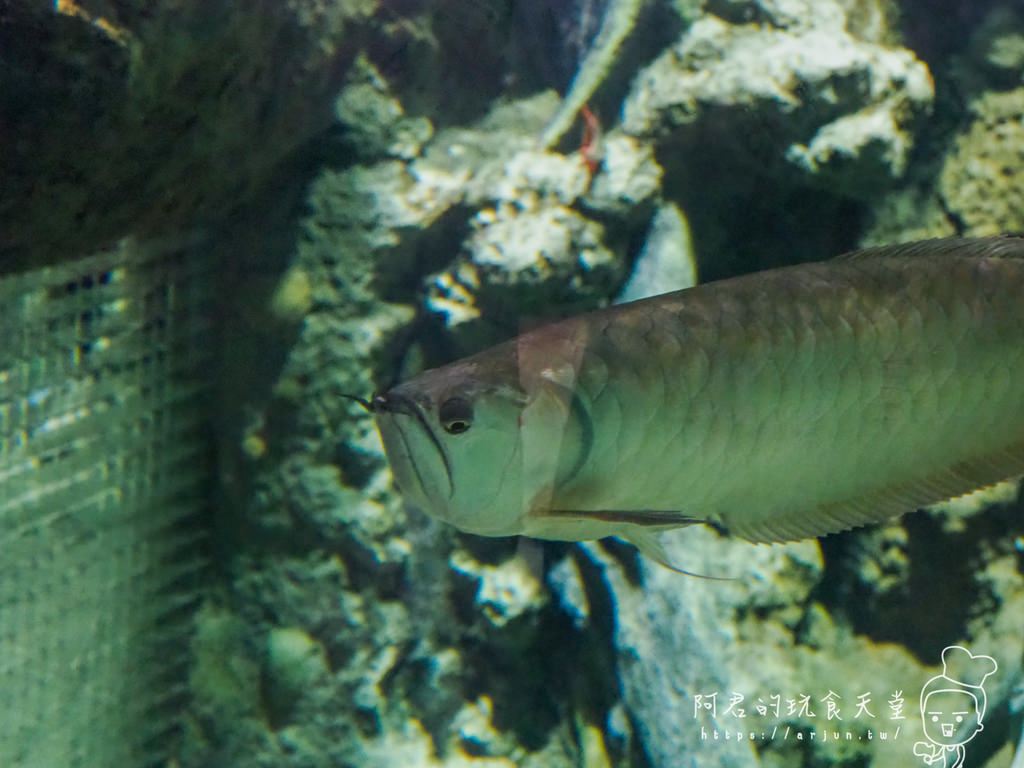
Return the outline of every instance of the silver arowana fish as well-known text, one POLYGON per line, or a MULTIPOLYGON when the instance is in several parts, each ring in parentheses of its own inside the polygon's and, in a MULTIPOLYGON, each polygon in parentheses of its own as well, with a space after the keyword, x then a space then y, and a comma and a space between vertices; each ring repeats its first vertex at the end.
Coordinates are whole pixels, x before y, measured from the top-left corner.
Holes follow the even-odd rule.
POLYGON ((876 521, 1024 474, 1024 239, 937 240, 864 250, 826 261, 768 270, 612 307, 544 326, 466 359, 423 373, 364 403, 374 414, 398 487, 409 502, 467 532, 490 536, 514 535, 574 541, 618 535, 662 563, 666 562, 654 533, 701 521, 754 542, 796 541, 876 521))

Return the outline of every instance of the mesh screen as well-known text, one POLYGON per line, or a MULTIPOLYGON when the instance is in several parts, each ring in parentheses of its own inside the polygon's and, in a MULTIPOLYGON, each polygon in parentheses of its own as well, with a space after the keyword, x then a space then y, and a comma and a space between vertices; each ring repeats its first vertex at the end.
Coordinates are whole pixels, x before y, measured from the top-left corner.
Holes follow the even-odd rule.
POLYGON ((210 369, 204 343, 209 334, 206 309, 209 281, 194 247, 129 244, 78 262, 0 279, 0 760, 0 766, 24 768, 143 766, 163 760, 184 689, 181 671, 200 555, 198 520, 209 470, 204 425, 203 373, 210 369))

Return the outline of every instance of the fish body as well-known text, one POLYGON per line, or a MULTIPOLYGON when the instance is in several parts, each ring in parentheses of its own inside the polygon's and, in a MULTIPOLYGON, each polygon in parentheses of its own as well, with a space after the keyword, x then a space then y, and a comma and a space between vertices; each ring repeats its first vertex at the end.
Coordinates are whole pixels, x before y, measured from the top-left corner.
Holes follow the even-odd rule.
POLYGON ((374 398, 370 403, 398 484, 410 502, 470 533, 575 540, 618 535, 652 552, 651 533, 702 521, 754 542, 803 539, 886 518, 1024 473, 1024 239, 938 240, 857 252, 831 260, 769 270, 612 307, 548 325, 458 362, 428 371, 374 398))

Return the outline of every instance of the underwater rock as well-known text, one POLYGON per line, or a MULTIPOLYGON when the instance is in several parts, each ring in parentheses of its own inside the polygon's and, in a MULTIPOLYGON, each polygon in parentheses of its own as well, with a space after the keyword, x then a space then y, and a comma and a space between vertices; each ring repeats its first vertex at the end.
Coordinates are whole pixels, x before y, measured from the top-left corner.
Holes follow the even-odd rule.
POLYGON ((509 205, 479 212, 474 220, 474 231, 466 245, 469 252, 466 258, 451 269, 433 278, 427 305, 431 310, 444 314, 449 327, 480 318, 482 314, 499 317, 535 314, 541 316, 552 303, 578 302, 595 306, 610 292, 621 273, 621 262, 604 244, 604 228, 565 206, 545 204, 537 201, 528 208, 509 205))
MULTIPOLYGON (((955 44, 955 53, 934 64, 937 78, 946 85, 934 107, 934 118, 920 134, 914 166, 899 186, 868 202, 872 212, 870 225, 857 242, 863 246, 959 235, 980 235, 1019 231, 1024 207, 1013 170, 1019 163, 1021 108, 1024 101, 1019 92, 1024 82, 1024 15, 1008 6, 996 4, 986 10, 985 3, 959 3, 949 11, 968 18, 942 22, 961 31, 947 42, 955 44)), ((913 37, 924 30, 914 27, 913 37)), ((906 9, 923 13, 923 7, 906 9)))
POLYGON ((576 627, 581 628, 586 625, 590 618, 591 609, 582 577, 576 558, 568 557, 563 559, 547 572, 547 581, 558 598, 561 610, 568 614, 576 627))
POLYGON ((554 104, 549 94, 534 99, 503 106, 476 131, 461 130, 442 132, 410 170, 422 187, 432 184, 463 191, 460 203, 475 212, 469 220, 469 231, 450 266, 428 278, 426 307, 442 316, 464 349, 477 348, 517 332, 519 319, 582 311, 603 305, 623 278, 629 239, 648 213, 649 206, 660 190, 660 169, 650 148, 620 133, 611 135, 603 142, 604 160, 593 180, 580 155, 567 156, 535 148, 536 122, 523 132, 524 115, 543 117, 554 104), (491 125, 516 126, 499 132, 486 129, 491 125), (520 114, 510 122, 508 113, 520 114))
MULTIPOLYGON (((315 139, 319 153, 357 157, 413 157, 439 121, 447 125, 479 119, 518 73, 510 71, 530 46, 507 34, 499 3, 458 0, 298 0, 286 3, 264 0, 242 6, 229 0, 63 0, 4 3, 0 9, 0 125, 7 150, 0 159, 0 262, 9 267, 53 261, 62 254, 84 254, 129 233, 144 236, 173 234, 185 228, 214 227, 265 191, 303 178, 309 156, 292 163, 315 139)), ((541 69, 553 52, 535 56, 541 69)))
POLYGON ((196 618, 195 631, 191 644, 193 659, 189 683, 192 704, 185 716, 183 745, 179 753, 182 765, 203 765, 209 755, 219 748, 229 749, 215 742, 222 740, 242 742, 261 740, 264 734, 260 710, 260 660, 247 651, 249 628, 245 620, 226 607, 208 602, 201 607, 196 618), (231 724, 218 732, 207 723, 231 724))
MULTIPOLYGON (((593 266, 569 250, 552 281, 579 278, 564 293, 604 301, 625 268, 624 246, 605 244, 605 214, 600 222, 580 205, 589 181, 583 160, 537 150, 536 137, 558 101, 552 94, 504 105, 477 126, 426 132, 423 146, 394 141, 396 133, 365 127, 377 139, 359 163, 322 167, 311 181, 283 275, 263 302, 232 315, 236 322, 261 311, 270 319, 254 326, 270 336, 232 332, 225 398, 247 416, 236 429, 237 441, 225 447, 230 523, 237 555, 231 562, 231 591, 254 637, 306 637, 327 661, 327 671, 298 695, 289 675, 256 649, 237 649, 263 670, 260 694, 274 705, 261 721, 259 701, 238 702, 236 716, 202 721, 202 733, 189 742, 191 754, 218 765, 333 766, 456 765, 561 768, 575 764, 574 724, 560 715, 571 688, 549 690, 553 665, 535 661, 556 630, 569 637, 577 629, 553 606, 538 567, 504 555, 510 543, 497 540, 484 558, 466 553, 451 530, 403 508, 393 491, 376 432, 367 414, 345 395, 368 396, 410 361, 415 304, 423 301, 432 276, 451 263, 463 245, 490 268, 480 290, 516 291, 514 255, 535 264, 537 253, 506 238, 533 235, 536 222, 546 221, 593 245, 593 266)), ((652 155, 626 139, 614 179, 607 183, 609 206, 654 196, 658 177, 652 155)), ((360 113, 394 117, 388 89, 375 86, 362 104, 382 106, 360 113)), ((218 711, 214 694, 204 691, 196 712, 218 711)), ((266 243, 256 240, 249 259, 260 266, 266 243)), ((538 251, 555 252, 550 238, 531 241, 538 251)))
MULTIPOLYGON (((373 260, 381 267, 376 278, 386 285, 395 280, 409 280, 410 267, 449 264, 443 271, 422 278, 427 286, 425 307, 443 316, 451 329, 483 315, 498 318, 547 313, 552 304, 593 307, 606 298, 621 279, 624 262, 624 240, 608 242, 605 225, 581 212, 576 204, 586 195, 590 181, 583 160, 537 149, 535 136, 557 103, 552 93, 500 106, 477 127, 442 130, 411 161, 387 160, 358 167, 333 177, 348 198, 373 211, 366 216, 366 229, 374 240, 373 247, 388 251, 373 260), (437 254, 421 259, 419 254, 431 239, 438 241, 437 254), (467 231, 461 243, 451 240, 452 232, 467 231)), ((657 192, 659 175, 651 152, 638 150, 627 138, 610 151, 609 169, 594 200, 594 210, 630 212, 657 192)), ((389 134, 380 141, 390 155, 396 152, 389 134)))
POLYGON ((973 120, 956 139, 953 149, 946 158, 939 178, 938 189, 946 208, 959 224, 963 235, 985 235, 1024 230, 1024 188, 1020 183, 1019 175, 1024 159, 1024 87, 1004 92, 994 91, 983 93, 970 104, 973 120))
POLYGON ((896 242, 921 240, 953 236, 958 232, 950 218, 941 196, 932 184, 915 183, 897 188, 882 195, 871 203, 872 219, 858 243, 862 247, 881 246, 896 242))
POLYGON ((643 214, 648 210, 644 205, 660 193, 663 172, 655 157, 652 145, 641 142, 617 129, 602 137, 600 144, 602 157, 597 174, 592 180, 583 201, 587 209, 612 216, 621 222, 643 214))
MULTIPOLYGON (((779 766, 829 764, 868 764, 888 768, 907 765, 913 742, 922 737, 917 697, 922 685, 934 672, 935 656, 923 665, 906 648, 854 632, 841 612, 831 611, 817 600, 826 573, 816 541, 763 548, 724 538, 708 530, 692 529, 662 538, 672 560, 700 573, 731 578, 726 582, 692 579, 641 559, 634 577, 596 544, 582 546, 601 565, 616 608, 615 637, 624 702, 654 768, 688 768, 693 765, 740 766, 779 766), (794 705, 806 696, 806 710, 794 705)), ((1012 671, 1023 640, 1002 628, 994 632, 961 626, 973 651, 995 654, 1012 668, 1003 688, 1016 679, 1012 671)), ((1002 594, 1019 601, 1021 576, 1014 575, 1015 586, 1002 594)), ((1005 690, 992 688, 993 703, 1007 700, 1005 690)))
POLYGON ((452 569, 469 577, 479 584, 474 603, 498 629, 530 612, 535 612, 545 605, 548 596, 537 573, 523 557, 513 557, 496 566, 479 563, 463 552, 457 550, 450 560, 452 569))
MULTIPOLYGON (((740 637, 735 617, 738 607, 750 601, 735 583, 696 580, 640 559, 640 583, 630 582, 622 568, 596 546, 587 544, 584 548, 603 568, 616 607, 615 644, 617 648, 624 701, 654 767, 659 768, 712 764, 726 768, 759 765, 755 742, 724 738, 724 728, 719 728, 720 738, 714 739, 716 717, 704 717, 698 697, 718 693, 724 710, 729 694, 744 687, 750 692, 779 682, 774 676, 788 674, 791 658, 782 663, 774 644, 779 642, 778 632, 762 632, 759 639, 740 637), (740 656, 758 660, 743 681, 732 678, 740 656), (763 675, 759 682, 753 672, 763 675)), ((693 572, 747 579, 761 569, 789 570, 792 586, 787 591, 776 586, 778 606, 804 598, 819 566, 814 543, 801 544, 791 560, 779 547, 732 549, 708 530, 685 530, 684 534, 662 537, 671 558, 693 572)))
POLYGON ((335 116, 338 122, 337 132, 340 143, 356 157, 369 160, 392 157, 410 160, 418 155, 422 147, 432 136, 434 126, 424 117, 414 117, 406 115, 402 104, 388 88, 386 81, 374 65, 363 56, 354 63, 347 86, 341 90, 334 103, 335 116))
POLYGON ((911 52, 858 40, 845 31, 843 9, 835 3, 810 3, 797 1, 758 5, 760 24, 732 24, 712 16, 699 19, 685 33, 680 41, 639 75, 623 108, 623 129, 630 134, 643 137, 672 135, 709 119, 717 126, 716 141, 735 142, 738 151, 752 151, 750 136, 757 136, 756 147, 767 143, 790 167, 809 178, 826 180, 832 190, 863 193, 902 175, 912 143, 912 126, 929 110, 934 92, 928 70, 911 52))
POLYGON ((255 194, 281 160, 329 123, 329 96, 340 83, 356 49, 356 31, 374 13, 374 2, 321 4, 320 12, 304 13, 297 3, 259 2, 241 9, 226 0, 182 0, 178 2, 6 2, 0 10, 0 124, 8 150, 0 158, 0 261, 6 267, 23 266, 87 252, 127 234, 160 235, 211 224, 255 194))
POLYGON ((328 667, 322 646, 301 628, 274 628, 268 635, 264 673, 265 681, 264 686, 266 702, 271 720, 279 723, 289 720, 299 700, 328 674, 328 667))
POLYGON ((995 6, 978 25, 971 35, 968 47, 955 72, 964 87, 975 91, 993 87, 1011 89, 1021 85, 1024 80, 1024 15, 1009 6, 995 6))

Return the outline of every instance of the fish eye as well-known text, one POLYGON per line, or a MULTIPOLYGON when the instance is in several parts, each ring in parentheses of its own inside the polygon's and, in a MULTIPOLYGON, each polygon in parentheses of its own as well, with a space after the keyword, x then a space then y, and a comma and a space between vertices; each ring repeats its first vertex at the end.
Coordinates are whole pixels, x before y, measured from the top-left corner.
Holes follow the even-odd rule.
POLYGON ((440 405, 438 413, 439 419, 444 430, 450 434, 457 435, 465 432, 471 427, 473 415, 471 403, 462 397, 453 397, 446 400, 440 405))

